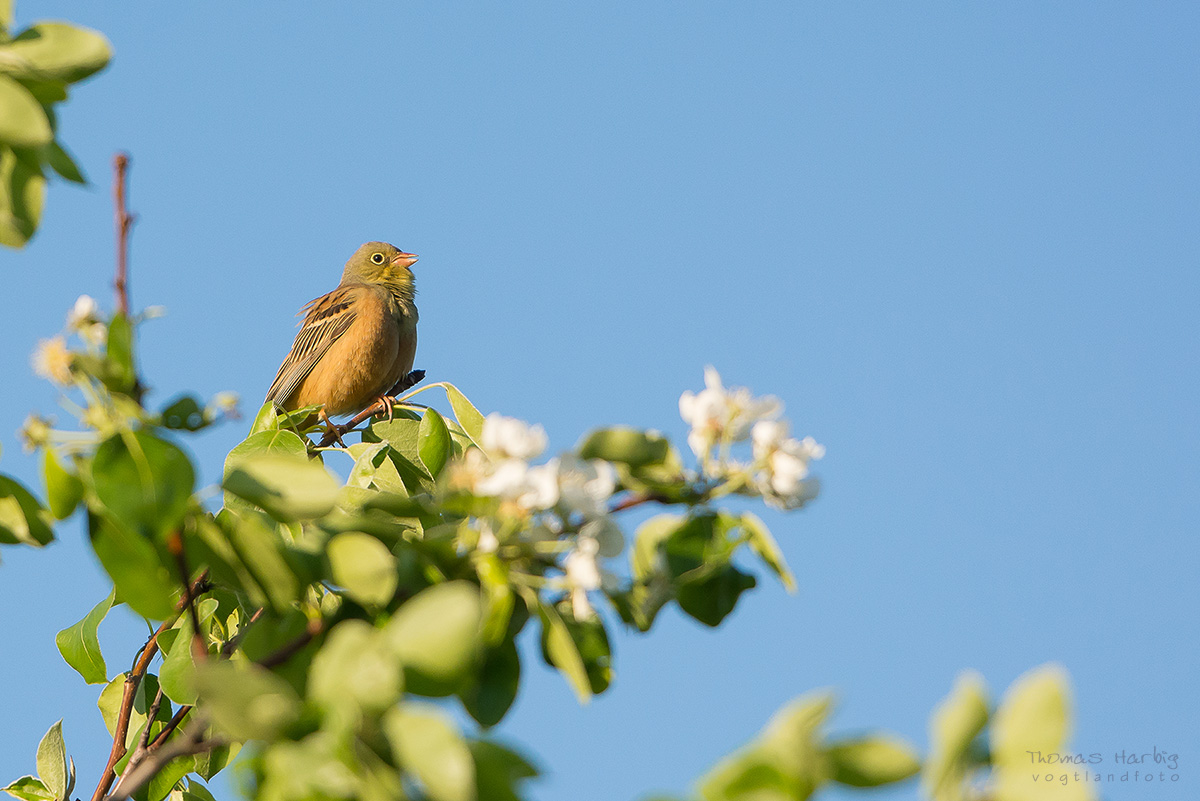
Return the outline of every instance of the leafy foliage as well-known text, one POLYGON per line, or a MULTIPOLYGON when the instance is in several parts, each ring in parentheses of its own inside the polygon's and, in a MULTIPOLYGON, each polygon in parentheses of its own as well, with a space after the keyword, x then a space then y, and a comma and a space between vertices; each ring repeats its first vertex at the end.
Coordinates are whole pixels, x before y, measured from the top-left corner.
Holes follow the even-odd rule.
MULTIPOLYGON (((704 626, 717 627, 758 583, 752 565, 764 567, 792 591, 797 582, 762 518, 725 504, 734 497, 784 510, 800 509, 820 488, 808 469, 824 450, 810 438, 792 439, 779 400, 724 386, 713 368, 705 372, 705 389, 680 396, 691 460, 660 433, 620 425, 591 431, 572 451, 536 464, 547 443, 542 428, 496 414, 484 416, 456 386, 442 381, 408 392, 346 448, 318 445, 315 409, 259 409, 245 440, 228 453, 219 488, 196 488, 196 470, 180 439, 236 415, 235 400, 226 392, 207 403, 183 393, 157 411, 148 408, 136 356, 138 316, 103 313, 84 296, 69 314, 65 331, 38 344, 34 370, 61 388, 79 425, 68 431, 37 415, 27 419, 22 434, 29 449, 41 451, 45 504, 17 480, 0 474, 0 544, 38 548, 52 541, 55 520, 85 518, 89 545, 113 584, 109 594, 55 639, 63 658, 89 684, 103 685, 96 703, 114 743, 95 797, 212 801, 205 785, 243 751, 247 793, 262 800, 342 799, 518 800, 538 770, 525 756, 485 735, 507 715, 519 692, 523 670, 519 637, 537 637, 543 661, 561 673, 582 704, 607 691, 616 677, 609 633, 614 624, 649 632, 668 604, 704 626), (127 671, 110 679, 98 626, 118 603, 158 625, 127 671), (651 503, 664 509, 626 536, 622 513, 651 503), (435 387, 445 392, 449 414, 412 400, 435 387), (463 732, 446 707, 457 703, 476 724, 463 732), (326 466, 327 459, 349 472, 343 483, 326 466)), ((700 779, 694 793, 705 801, 805 800, 829 785, 869 788, 920 778, 922 793, 935 801, 1091 798, 1086 785, 1039 784, 1029 776, 1027 750, 1059 751, 1070 733, 1066 677, 1049 666, 1021 677, 993 710, 979 677, 966 673, 931 718, 931 751, 924 761, 909 743, 884 731, 829 737, 832 694, 814 693, 786 705, 756 738, 700 779)), ((65 23, 40 23, 12 36, 12 2, 0 0, 0 243, 19 248, 35 232, 40 216, 47 168, 80 183, 82 175, 56 137, 55 105, 67 97, 67 87, 105 67, 111 54, 103 36, 65 23)), ((77 779, 59 721, 46 733, 35 754, 36 771, 2 789, 25 801, 68 801, 77 779)))
MULTIPOLYGON (((126 746, 113 796, 204 798, 203 785, 247 742, 256 743, 244 759, 253 796, 264 799, 421 797, 443 801, 520 797, 520 783, 537 772, 523 756, 477 734, 461 733, 442 707, 415 699, 455 699, 483 731, 502 720, 519 692, 522 664, 516 641, 528 627, 537 631, 543 660, 561 673, 582 703, 606 691, 615 678, 608 626, 621 623, 648 632, 668 603, 705 626, 718 626, 758 582, 748 566, 756 561, 791 589, 796 581, 761 517, 720 507, 721 499, 736 494, 791 509, 813 498, 815 487, 779 484, 777 473, 807 481, 807 460, 820 457, 819 446, 789 439, 777 418, 782 404, 724 388, 711 372, 707 389, 680 409, 692 425, 693 468, 662 434, 625 427, 602 428, 585 436, 574 451, 537 464, 546 439, 540 428, 494 414, 484 417, 452 384, 431 384, 398 399, 390 420, 372 420, 350 447, 319 447, 310 409, 286 414, 265 406, 225 462, 220 509, 195 490, 195 468, 175 438, 216 422, 231 411, 228 397, 203 406, 188 395, 157 414, 143 405, 131 321, 120 314, 105 318, 83 301, 86 313, 67 327, 81 345, 63 351, 47 376, 84 400, 74 405, 83 430, 63 433, 37 417, 26 423, 26 441, 42 450, 49 510, 15 481, 0 477, 8 504, 7 542, 39 546, 50 539, 49 520, 85 510, 93 549, 113 581, 113 592, 56 639, 65 659, 86 681, 105 685, 99 701, 107 726, 126 746), (139 676, 131 696, 126 674, 110 682, 97 628, 114 603, 162 623, 153 643, 161 663, 139 676), (627 537, 619 521, 624 510, 649 504, 667 507, 627 537), (436 387, 446 391, 452 415, 417 405, 413 397, 436 387), (341 459, 349 478, 338 482, 324 463, 341 459), (739 461, 736 448, 753 438, 752 459, 739 461), (128 708, 128 727, 120 731, 121 709, 128 708), (626 569, 609 561, 627 553, 626 569)), ((931 753, 924 763, 911 745, 886 732, 829 738, 824 731, 834 701, 828 693, 809 695, 783 708, 756 740, 717 765, 695 788, 702 799, 808 798, 828 784, 868 788, 922 776, 922 788, 935 801, 966 799, 982 782, 994 786, 997 798, 1026 798, 1022 748, 1058 749, 1066 736, 1065 679, 1045 670, 1020 681, 993 715, 978 680, 967 675, 933 716, 931 753), (991 753, 979 746, 990 721, 991 753)), ((25 777, 6 788, 20 798, 58 798, 71 779, 60 731, 53 728, 38 759, 39 778, 25 777)))
POLYGON ((68 87, 85 79, 104 68, 111 58, 111 49, 105 37, 94 31, 60 22, 38 22, 19 32, 12 32, 13 18, 11 0, 6 0, 0 10, 0 244, 21 248, 35 233, 41 218, 47 176, 52 172, 73 183, 86 183, 83 174, 57 136, 56 105, 68 98, 68 87))

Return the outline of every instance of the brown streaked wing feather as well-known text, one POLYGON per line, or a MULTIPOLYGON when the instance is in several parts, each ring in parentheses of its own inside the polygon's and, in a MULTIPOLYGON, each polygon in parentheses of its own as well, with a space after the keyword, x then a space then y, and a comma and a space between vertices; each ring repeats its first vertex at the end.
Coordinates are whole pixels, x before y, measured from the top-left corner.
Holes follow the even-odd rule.
POLYGON ((355 308, 355 294, 352 287, 342 287, 312 301, 304 307, 307 313, 300 330, 287 357, 281 366, 266 396, 266 401, 272 401, 281 406, 287 403, 290 397, 298 388, 334 342, 351 326, 357 315, 355 308))

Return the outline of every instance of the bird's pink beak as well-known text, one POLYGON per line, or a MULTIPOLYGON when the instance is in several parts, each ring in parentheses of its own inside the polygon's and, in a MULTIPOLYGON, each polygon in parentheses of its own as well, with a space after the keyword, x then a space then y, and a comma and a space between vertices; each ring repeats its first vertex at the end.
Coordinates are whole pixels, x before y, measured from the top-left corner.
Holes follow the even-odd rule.
POLYGON ((400 252, 393 257, 392 262, 396 266, 406 268, 417 262, 419 257, 415 254, 400 252))

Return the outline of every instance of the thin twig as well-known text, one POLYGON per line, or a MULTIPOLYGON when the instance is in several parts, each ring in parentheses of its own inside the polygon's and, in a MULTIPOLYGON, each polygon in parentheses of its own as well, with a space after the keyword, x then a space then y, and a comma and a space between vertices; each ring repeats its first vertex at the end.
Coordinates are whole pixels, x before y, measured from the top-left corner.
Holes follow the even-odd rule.
POLYGON ((302 649, 324 630, 325 623, 323 619, 312 619, 308 623, 304 632, 294 640, 286 644, 274 652, 259 660, 258 664, 269 669, 281 665, 302 649))
POLYGON ((128 246, 130 230, 136 217, 128 212, 126 201, 126 179, 130 160, 128 154, 119 151, 114 158, 114 197, 116 240, 116 273, 113 286, 119 311, 128 318, 130 311, 128 292, 128 246))
POLYGON ((344 435, 351 432, 363 421, 374 416, 387 414, 395 400, 396 395, 412 387, 424 379, 425 370, 414 370, 400 380, 392 390, 373 405, 355 415, 349 422, 340 426, 335 426, 326 431, 318 447, 327 447, 344 435))
POLYGON ((191 582, 181 534, 177 529, 167 537, 167 547, 175 558, 179 569, 186 607, 189 612, 193 630, 191 648, 195 661, 203 661, 207 656, 207 649, 204 643, 194 597, 191 590, 191 582))
POLYGON ((164 767, 174 759, 180 756, 202 753, 223 744, 222 739, 205 739, 204 734, 208 722, 202 718, 194 718, 189 726, 180 735, 149 754, 136 766, 131 765, 126 769, 113 793, 108 797, 108 801, 123 801, 136 792, 159 772, 164 767))
POLYGON ((652 494, 633 494, 612 505, 609 509, 609 513, 613 514, 650 502, 667 502, 665 498, 652 494))
POLYGON ((245 623, 240 626, 238 632, 232 637, 222 646, 221 653, 221 657, 229 657, 240 644, 252 625, 257 622, 264 612, 263 608, 258 608, 245 623))
MULTIPOLYGON (((92 801, 102 801, 116 777, 114 771, 116 765, 126 753, 126 740, 136 693, 138 687, 153 658, 158 651, 158 637, 174 624, 176 617, 173 616, 162 623, 150 636, 141 650, 141 654, 131 670, 127 675, 124 683, 122 699, 109 756, 100 780, 92 797, 92 801)), ((190 586, 193 591, 208 587, 207 570, 190 586)), ((182 610, 182 600, 176 606, 177 612, 182 610)))
MULTIPOLYGON (((190 705, 182 705, 176 712, 155 738, 153 742, 148 747, 149 750, 157 750, 162 744, 178 727, 194 707, 190 705)), ((133 761, 131 758, 130 764, 132 767, 133 761)))
POLYGON ((160 684, 154 700, 146 715, 147 721, 139 738, 139 742, 135 752, 135 758, 137 751, 143 751, 148 747, 150 735, 151 727, 160 710, 162 701, 164 697, 164 692, 160 684))

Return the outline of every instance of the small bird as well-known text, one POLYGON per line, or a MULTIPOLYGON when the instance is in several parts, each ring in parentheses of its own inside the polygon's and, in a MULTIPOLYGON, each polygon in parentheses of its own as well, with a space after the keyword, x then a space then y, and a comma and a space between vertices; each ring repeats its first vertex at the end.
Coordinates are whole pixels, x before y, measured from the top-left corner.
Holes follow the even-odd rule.
POLYGON ((361 246, 346 263, 339 287, 307 304, 301 311, 305 316, 298 333, 265 398, 287 412, 309 405, 321 405, 320 417, 333 429, 329 417, 355 413, 379 400, 412 370, 417 342, 418 312, 414 302, 416 291, 411 267, 419 258, 385 242, 369 242, 361 246))

